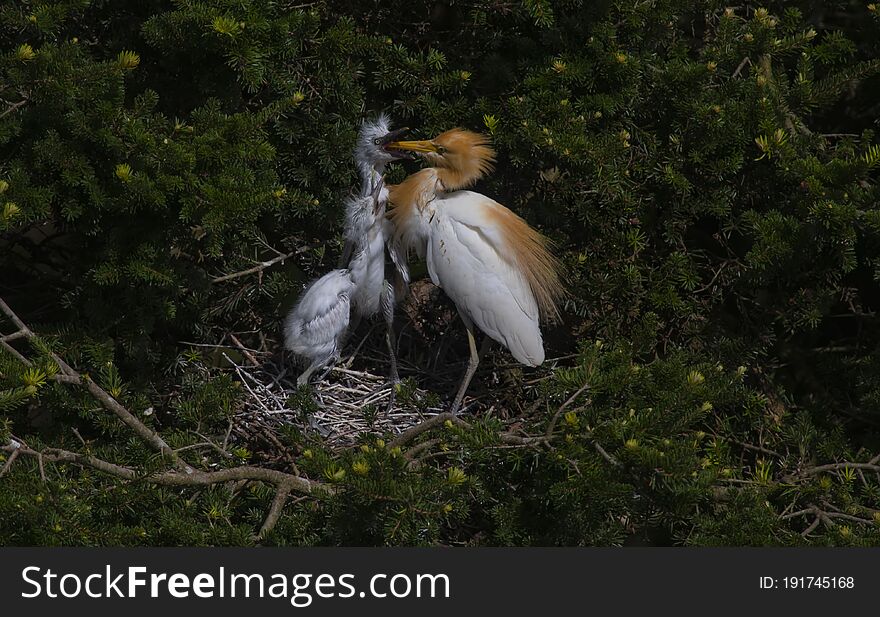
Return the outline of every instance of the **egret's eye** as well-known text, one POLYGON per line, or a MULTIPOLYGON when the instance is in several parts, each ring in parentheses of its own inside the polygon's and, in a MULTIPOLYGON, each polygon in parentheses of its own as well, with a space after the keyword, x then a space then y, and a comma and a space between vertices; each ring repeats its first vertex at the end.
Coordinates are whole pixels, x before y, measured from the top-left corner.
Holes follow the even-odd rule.
POLYGON ((447 150, 444 146, 441 145, 437 145, 436 148, 437 153, 443 155, 441 154, 445 154, 447 150))
POLYGON ((381 139, 379 138, 375 138, 373 141, 374 145, 380 145, 381 143, 381 139))

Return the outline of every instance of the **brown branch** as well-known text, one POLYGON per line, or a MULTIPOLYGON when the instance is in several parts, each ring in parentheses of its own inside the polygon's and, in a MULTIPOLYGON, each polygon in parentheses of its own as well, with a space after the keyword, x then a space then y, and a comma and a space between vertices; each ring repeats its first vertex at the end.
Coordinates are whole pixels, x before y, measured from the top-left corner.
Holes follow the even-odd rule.
POLYGON ((414 446, 405 452, 403 456, 408 460, 412 460, 419 454, 441 443, 444 439, 440 438, 435 438, 433 439, 426 440, 414 446))
POLYGON ((79 374, 68 366, 68 370, 73 372, 73 375, 58 374, 53 377, 60 383, 85 386, 91 395, 96 399, 107 409, 116 415, 119 419, 136 433, 141 439, 168 458, 176 465, 184 470, 191 471, 192 469, 167 443, 160 435, 149 428, 94 381, 87 377, 79 374))
POLYGON ((555 429, 558 419, 568 406, 576 400, 583 392, 589 388, 589 382, 585 382, 581 387, 564 402, 562 404, 557 410, 551 420, 546 431, 545 436, 549 441, 555 429))
POLYGON ((38 451, 23 445, 15 445, 11 443, 0 447, 4 452, 19 452, 24 455, 42 458, 46 461, 60 463, 72 463, 89 467, 127 481, 140 480, 158 485, 187 487, 208 485, 239 480, 260 481, 280 486, 286 486, 288 491, 295 490, 308 494, 323 493, 332 494, 335 490, 325 484, 276 470, 250 466, 236 467, 207 472, 196 470, 189 472, 178 470, 169 470, 142 476, 133 468, 116 464, 90 455, 54 448, 49 448, 38 451))
POLYGON ((258 538, 262 539, 274 528, 281 516, 287 499, 292 488, 289 484, 283 484, 278 487, 276 494, 269 511, 261 528, 258 534, 258 538))
POLYGON ((0 338, 0 345, 21 362, 27 366, 32 366, 32 362, 29 360, 4 340, 0 338))
POLYGON ((0 119, 4 118, 4 117, 18 109, 27 103, 30 100, 26 97, 20 101, 16 103, 10 105, 4 112, 0 113, 0 119))
POLYGON ((804 538, 809 535, 818 527, 821 522, 821 518, 817 515, 813 521, 801 534, 804 538))
POLYGON ((842 463, 827 464, 808 468, 801 471, 801 475, 805 477, 815 475, 827 471, 835 471, 845 469, 862 469, 871 471, 880 472, 880 466, 871 462, 867 463, 841 462, 842 463))
MULTIPOLYGON (((410 442, 418 436, 449 421, 456 426, 465 429, 471 429, 472 425, 461 419, 459 415, 448 412, 444 412, 430 418, 408 429, 397 436, 389 444, 389 448, 400 447, 410 442)), ((497 436, 502 443, 514 446, 533 446, 545 443, 550 440, 545 436, 523 436, 508 432, 499 432, 497 436)), ((411 459, 418 454, 442 441, 433 439, 417 445, 406 452, 404 456, 411 459)))
POLYGON ((812 506, 807 508, 780 516, 781 520, 786 520, 809 514, 815 514, 815 507, 812 506))
POLYGON ((26 334, 20 330, 15 333, 0 337, 0 341, 7 342, 26 337, 26 334))
POLYGON ((835 512, 824 512, 830 518, 837 518, 851 521, 867 525, 874 525, 874 522, 871 520, 851 515, 845 513, 835 512))
POLYGON ((282 262, 296 254, 296 252, 291 252, 293 253, 284 254, 267 261, 262 262, 251 268, 242 271, 229 274, 212 279, 211 282, 215 284, 231 280, 259 272, 279 262, 282 262))
POLYGON ((7 316, 24 336, 29 337, 33 336, 33 332, 27 327, 9 307, 1 297, 0 300, 0 310, 7 315, 7 316))
POLYGON ((412 440, 419 435, 444 423, 448 420, 455 425, 465 429, 471 428, 470 424, 460 418, 457 414, 453 414, 449 412, 444 412, 430 418, 412 427, 401 433, 389 443, 389 448, 400 447, 412 440))
POLYGON ((10 445, 11 453, 8 459, 0 471, 0 477, 3 477, 11 468, 17 458, 20 454, 20 450, 21 446, 15 445, 10 445))
POLYGON ((545 443, 550 440, 544 436, 521 436, 506 432, 502 432, 498 434, 498 436, 502 443, 512 445, 529 446, 545 443))
POLYGON ((592 440, 593 446, 602 457, 608 462, 612 465, 616 467, 622 467, 622 464, 614 457, 607 452, 598 442, 599 441, 592 440))
MULTIPOLYGON (((866 525, 874 525, 874 521, 840 512, 829 512, 811 503, 807 508, 794 512, 780 516, 781 521, 808 515, 814 515, 814 521, 800 534, 804 537, 808 536, 818 527, 820 523, 824 523, 826 527, 835 527, 836 523, 831 519, 840 519, 854 522, 866 525)), ((826 506, 836 509, 828 503, 826 506)))
MULTIPOLYGON (((139 419, 96 383, 92 380, 82 375, 65 362, 61 357, 54 353, 49 354, 62 373, 54 375, 55 380, 61 383, 85 386, 91 395, 136 433, 140 438, 167 457, 179 468, 188 472, 193 469, 176 454, 162 438, 143 423, 139 419)), ((0 297, 0 309, 12 322, 18 329, 20 336, 30 340, 37 337, 6 303, 0 297)), ((29 367, 32 363, 17 352, 13 352, 29 367)), ((3 346, 12 349, 7 343, 2 342, 3 346)))
POLYGON ((759 452, 780 458, 783 458, 783 455, 773 450, 759 446, 735 440, 730 440, 734 443, 746 449, 759 452))
MULTIPOLYGON (((19 441, 12 441, 1 447, 0 451, 10 452, 10 456, 0 472, 1 477, 9 470, 16 459, 22 454, 36 457, 41 477, 45 483, 44 461, 76 464, 89 467, 126 481, 141 480, 155 484, 170 486, 203 486, 232 481, 260 481, 276 485, 277 492, 258 537, 262 537, 274 527, 283 512, 287 497, 292 490, 307 494, 318 492, 331 495, 335 489, 319 482, 314 482, 300 476, 276 470, 250 466, 244 466, 207 472, 192 468, 172 449, 162 437, 143 423, 130 411, 89 377, 79 373, 54 352, 49 354, 60 370, 53 378, 59 383, 86 387, 90 394, 131 429, 145 442, 163 454, 175 465, 176 469, 153 473, 143 476, 134 468, 116 464, 90 455, 56 448, 48 448, 38 451, 19 441)), ((4 336, 0 342, 26 364, 31 365, 30 361, 8 345, 7 341, 23 338, 31 340, 37 337, 0 297, 0 309, 18 329, 16 333, 4 336)), ((225 447, 232 427, 231 424, 222 448, 205 438, 207 443, 226 456, 225 447)))
POLYGON ((229 332, 229 337, 235 345, 251 363, 251 364, 259 368, 260 364, 258 361, 248 348, 245 347, 237 337, 233 334, 229 332))
POLYGON ((747 64, 751 64, 750 58, 747 55, 741 62, 736 69, 732 75, 731 79, 738 77, 741 72, 747 64))

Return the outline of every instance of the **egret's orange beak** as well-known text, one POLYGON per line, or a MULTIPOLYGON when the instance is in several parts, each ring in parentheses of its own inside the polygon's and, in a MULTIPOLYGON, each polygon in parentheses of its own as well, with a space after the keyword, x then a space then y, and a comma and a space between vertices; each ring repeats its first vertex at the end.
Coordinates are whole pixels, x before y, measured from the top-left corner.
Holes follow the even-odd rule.
POLYGON ((391 142, 388 146, 395 149, 424 153, 431 152, 438 152, 438 147, 430 140, 424 140, 420 141, 401 141, 391 142))

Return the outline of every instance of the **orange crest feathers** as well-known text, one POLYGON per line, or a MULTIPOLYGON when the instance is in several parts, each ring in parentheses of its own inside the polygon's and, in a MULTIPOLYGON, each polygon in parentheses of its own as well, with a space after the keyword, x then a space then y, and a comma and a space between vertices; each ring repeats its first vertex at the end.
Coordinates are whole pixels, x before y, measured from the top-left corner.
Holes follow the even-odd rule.
POLYGON ((489 138, 485 135, 459 128, 455 128, 442 133, 431 141, 442 149, 436 154, 429 157, 430 162, 438 169, 438 175, 443 185, 446 190, 456 190, 468 187, 493 170, 496 153, 490 145, 489 138))

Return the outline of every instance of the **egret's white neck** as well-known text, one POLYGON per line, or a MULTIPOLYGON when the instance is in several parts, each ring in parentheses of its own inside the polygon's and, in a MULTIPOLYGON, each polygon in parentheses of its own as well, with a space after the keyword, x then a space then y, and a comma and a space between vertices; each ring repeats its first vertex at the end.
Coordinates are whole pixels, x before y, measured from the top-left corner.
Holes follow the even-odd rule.
POLYGON ((360 196, 365 197, 371 195, 376 186, 384 173, 385 163, 383 162, 372 164, 366 162, 358 161, 358 168, 361 179, 361 185, 360 196))

